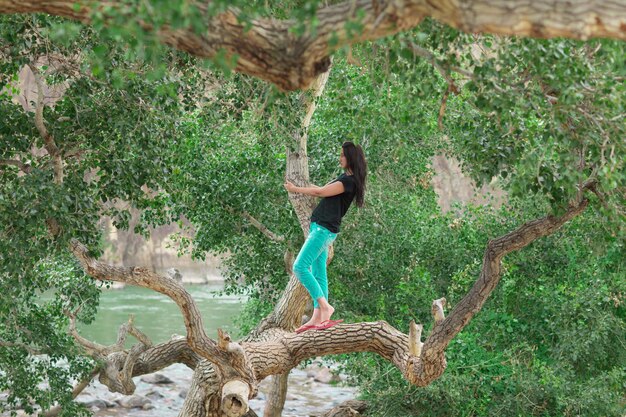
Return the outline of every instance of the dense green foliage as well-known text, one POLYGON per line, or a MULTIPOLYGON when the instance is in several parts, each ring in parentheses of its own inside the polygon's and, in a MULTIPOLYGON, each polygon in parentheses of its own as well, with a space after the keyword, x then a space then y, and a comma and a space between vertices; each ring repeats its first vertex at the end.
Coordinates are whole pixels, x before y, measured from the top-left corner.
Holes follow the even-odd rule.
MULTIPOLYGON (((578 196, 578 186, 589 178, 596 180, 603 199, 590 194, 591 208, 561 231, 506 259, 503 280, 485 307, 448 348, 449 367, 441 379, 424 389, 411 388, 389 364, 371 355, 348 355, 342 359, 372 405, 371 415, 543 415, 623 416, 626 374, 625 249, 626 150, 623 42, 513 39, 466 35, 426 20, 417 30, 352 49, 349 64, 345 50, 338 53, 308 134, 311 180, 320 185, 337 175, 339 144, 350 139, 364 146, 370 167, 366 208, 347 214, 329 273, 331 300, 346 320, 386 320, 404 331, 411 318, 430 326, 430 301, 444 295, 454 306, 476 279, 487 239, 506 233, 528 220, 561 210, 578 196), (474 208, 441 214, 431 184, 430 158, 440 150, 458 156, 475 180, 496 180, 509 192, 510 202, 500 210, 474 208), (439 126, 442 95, 450 87, 441 71, 455 84, 439 126), (439 70, 415 50, 430 50, 439 70)), ((163 47, 141 30, 127 14, 149 15, 150 23, 203 27, 192 9, 173 2, 160 2, 156 14, 142 4, 104 26, 99 20, 90 28, 45 16, 0 16, 0 25, 0 123, 0 158, 29 162, 30 172, 24 175, 11 165, 0 165, 0 392, 10 393, 0 400, 0 409, 48 407, 58 400, 68 417, 88 413, 71 402, 71 380, 88 374, 96 364, 76 347, 66 332, 68 321, 63 311, 81 308, 79 320, 90 323, 96 313, 100 287, 83 273, 66 249, 70 238, 80 238, 96 255, 101 251, 100 216, 113 215, 117 227, 128 228, 132 206, 144 211, 136 230, 145 234, 154 226, 189 219, 195 233, 180 236, 181 249, 201 258, 208 252, 227 252, 227 291, 247 291, 252 299, 241 321, 244 331, 270 310, 288 279, 283 260, 285 250, 297 251, 303 238, 282 186, 285 169, 285 148, 292 145, 304 110, 300 93, 282 94, 264 83, 228 72, 229 61, 219 55, 211 67, 163 47), (63 98, 44 112, 45 124, 65 155, 64 184, 54 184, 51 158, 29 152, 45 145, 30 114, 12 101, 10 93, 22 66, 43 55, 47 83, 67 85, 63 98), (281 243, 270 241, 249 222, 246 212, 286 239, 281 243), (61 234, 52 238, 46 225, 51 217, 60 224, 61 234), (26 347, 46 354, 35 361, 26 347), (44 303, 40 296, 44 291, 53 294, 44 303)), ((249 13, 308 18, 318 2, 299 4, 272 3, 269 9, 241 2, 249 13)), ((217 12, 227 2, 212 2, 217 12)))
MULTIPOLYGON (((426 388, 410 388, 391 365, 370 354, 346 357, 346 369, 363 389, 363 397, 371 401, 373 415, 397 416, 412 415, 618 416, 623 413, 624 372, 626 327, 623 295, 625 288, 624 242, 607 236, 593 223, 599 221, 595 215, 588 213, 559 232, 506 259, 503 280, 484 308, 452 343, 447 351, 448 369, 441 379, 426 388)), ((344 315, 355 321, 385 319, 402 330, 412 318, 429 326, 431 322, 429 307, 432 299, 444 294, 452 305, 459 301, 477 277, 486 241, 515 227, 525 217, 540 215, 541 211, 528 202, 497 212, 481 209, 467 210, 458 224, 451 216, 440 215, 430 192, 421 192, 405 211, 389 210, 380 232, 356 226, 343 236, 348 243, 338 244, 337 256, 329 274, 334 278, 331 290, 344 315), (377 242, 402 238, 404 251, 398 253, 398 244, 388 253, 377 242), (407 224, 397 215, 412 216, 416 223, 407 231, 407 224), (386 253, 375 262, 363 253, 386 253)), ((371 211, 379 214, 386 203, 373 200, 371 211)))
POLYGON ((53 108, 46 108, 44 118, 47 129, 65 155, 74 154, 65 158, 63 184, 55 184, 50 156, 37 157, 29 150, 44 147, 44 141, 35 128, 33 113, 27 113, 11 100, 11 89, 5 89, 0 99, 0 159, 17 159, 30 164, 30 172, 25 176, 12 166, 0 166, 0 341, 21 346, 0 347, 0 391, 9 390, 10 394, 0 408, 21 408, 32 413, 34 404, 48 409, 56 401, 63 405, 65 415, 76 416, 79 412, 71 397, 72 379, 82 377, 90 372, 95 363, 75 347, 72 338, 67 335, 68 320, 63 311, 81 309, 78 319, 88 324, 94 318, 99 292, 97 283, 86 276, 67 250, 70 238, 78 238, 98 254, 101 249, 101 228, 99 221, 102 215, 113 215, 117 226, 127 229, 131 207, 146 208, 156 206, 161 202, 143 190, 160 190, 166 181, 172 165, 171 140, 176 138, 177 122, 184 115, 186 102, 178 99, 178 94, 185 97, 196 74, 181 81, 187 64, 172 56, 174 71, 158 75, 149 64, 124 59, 124 44, 106 48, 107 39, 88 28, 81 29, 72 37, 64 36, 62 42, 47 33, 59 29, 59 19, 25 16, 1 16, 0 31, 3 44, 12 48, 6 52, 11 59, 0 61, 0 79, 14 87, 18 69, 34 56, 50 57, 46 81, 50 84, 66 84, 67 90, 53 108), (81 50, 101 52, 108 64, 104 70, 95 61, 90 64, 66 58, 81 50), (29 346, 47 355, 47 359, 34 360, 21 345, 29 346), (53 219, 60 225, 60 234, 53 239, 48 230, 48 219, 53 219), (44 291, 52 295, 44 303, 40 296, 44 291), (115 76, 122 77, 123 85, 115 81, 115 76))
MULTIPOLYGON (((386 320, 401 329, 406 329, 410 318, 431 326, 430 307, 432 300, 445 295, 452 306, 459 301, 477 278, 487 240, 513 230, 524 222, 557 211, 575 194, 572 186, 556 181, 542 185, 537 175, 520 176, 529 161, 564 164, 555 174, 576 181, 580 174, 567 151, 575 152, 580 143, 542 133, 560 125, 557 119, 528 114, 509 102, 511 123, 519 123, 522 130, 508 142, 498 137, 512 129, 492 122, 491 106, 465 91, 448 104, 445 129, 450 141, 443 140, 436 124, 440 98, 431 94, 446 88, 442 81, 413 89, 415 80, 400 74, 398 78, 373 71, 364 75, 356 68, 337 61, 309 134, 313 182, 323 183, 336 173, 335 149, 326 145, 334 137, 357 140, 367 148, 370 166, 369 188, 366 209, 348 213, 329 272, 331 300, 341 317, 353 321, 386 320), (455 214, 442 215, 430 184, 430 157, 440 148, 464 157, 477 180, 508 170, 516 174, 513 178, 500 176, 498 183, 510 192, 509 204, 498 210, 479 208, 456 209, 455 214), (560 147, 562 160, 551 146, 538 146, 538 140, 560 147), (520 141, 520 137, 530 134, 528 128, 542 137, 520 141)), ((448 349, 449 368, 441 379, 426 388, 410 388, 393 366, 374 355, 347 355, 341 360, 372 405, 371 414, 385 416, 432 415, 465 415, 620 416, 624 409, 624 339, 626 335, 624 296, 626 281, 624 236, 619 203, 605 211, 597 205, 557 234, 505 259, 505 273, 498 289, 482 311, 448 349)), ((245 329, 257 321, 271 306, 253 299, 243 319, 245 329)), ((431 66, 421 64, 411 69, 436 78, 431 66)), ((276 269, 281 268, 281 253, 276 254, 276 269)), ((594 147, 596 139, 591 138, 584 146, 594 147)), ((613 85, 619 98, 621 85, 613 85)))

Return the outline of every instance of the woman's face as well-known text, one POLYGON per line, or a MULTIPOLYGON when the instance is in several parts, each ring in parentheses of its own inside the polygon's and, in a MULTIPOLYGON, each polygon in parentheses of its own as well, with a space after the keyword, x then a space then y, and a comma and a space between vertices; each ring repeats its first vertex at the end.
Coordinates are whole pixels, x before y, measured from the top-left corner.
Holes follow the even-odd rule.
POLYGON ((345 156, 342 147, 340 155, 340 165, 343 169, 347 169, 348 168, 348 164, 347 159, 345 156))

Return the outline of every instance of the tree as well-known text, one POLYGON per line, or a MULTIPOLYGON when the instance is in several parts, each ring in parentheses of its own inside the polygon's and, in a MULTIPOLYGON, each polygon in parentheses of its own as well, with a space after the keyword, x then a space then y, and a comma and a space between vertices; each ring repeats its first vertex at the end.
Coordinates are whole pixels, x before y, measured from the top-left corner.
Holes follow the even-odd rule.
MULTIPOLYGON (((39 87, 34 116, 26 114, 4 97, 0 104, 5 122, 2 127, 2 278, 4 327, 0 329, 5 364, 0 387, 10 389, 10 407, 49 409, 57 403, 65 413, 77 413, 68 381, 74 374, 88 380, 96 374, 112 391, 132 393, 132 376, 151 372, 178 361, 194 369, 194 379, 181 415, 245 414, 247 401, 262 378, 285 373, 310 356, 371 350, 396 366, 411 384, 426 386, 445 372, 445 348, 481 308, 501 277, 501 260, 505 255, 555 231, 587 208, 589 196, 623 229, 624 177, 623 106, 622 44, 615 42, 580 43, 468 36, 428 20, 415 30, 372 44, 374 52, 356 47, 345 59, 370 63, 374 83, 386 72, 406 82, 386 85, 403 101, 400 87, 415 84, 417 91, 405 93, 404 111, 414 96, 433 106, 432 92, 439 92, 437 126, 450 134, 440 144, 461 155, 478 179, 507 174, 507 187, 516 194, 536 193, 538 201, 549 201, 553 214, 530 221, 487 244, 480 276, 468 294, 444 317, 445 298, 433 301, 434 327, 422 345, 419 325, 411 324, 408 336, 385 322, 345 324, 323 332, 292 334, 305 310, 306 293, 292 276, 273 311, 238 344, 222 333, 216 342, 207 336, 193 300, 182 286, 141 267, 118 268, 98 262, 98 217, 112 213, 121 227, 127 226, 128 210, 112 204, 118 198, 146 211, 140 229, 187 215, 199 228, 194 243, 195 254, 232 247, 242 219, 254 226, 256 237, 248 237, 255 250, 276 253, 298 249, 294 220, 270 224, 268 212, 287 216, 289 206, 246 191, 257 187, 277 194, 277 170, 287 158, 287 176, 307 183, 306 137, 316 93, 281 95, 257 81, 238 76, 228 79, 202 68, 189 56, 160 48, 160 42, 197 55, 215 57, 218 65, 271 80, 284 89, 307 87, 330 67, 329 53, 343 46, 410 29, 428 15, 464 28, 472 14, 441 12, 420 4, 340 4, 301 13, 300 20, 255 20, 218 4, 206 10, 175 5, 154 9, 108 2, 93 10, 73 3, 0 2, 0 10, 9 13, 44 11, 90 24, 86 27, 43 15, 6 15, 2 21, 2 84, 9 84, 23 64, 30 65, 39 87), (185 320, 187 337, 155 345, 130 323, 123 326, 120 341, 130 332, 140 342, 127 352, 120 343, 106 348, 83 339, 75 330, 75 321, 93 319, 98 291, 90 278, 124 281, 163 292, 179 304, 185 320), (63 99, 48 111, 43 101, 43 79, 70 84, 63 99), (199 176, 206 164, 265 174, 245 179, 246 189, 235 187, 238 178, 218 169, 199 176), (57 289, 54 301, 41 308, 36 305, 36 290, 57 289), (239 35, 234 48, 219 51, 227 29, 239 35), (29 354, 45 352, 50 359, 46 366, 33 366, 29 354), (54 397, 35 386, 44 375, 56 389, 54 397), (62 357, 71 362, 69 371, 60 372, 53 362, 62 357), (267 48, 259 47, 260 32, 276 38, 267 48), (293 59, 284 50, 285 41, 297 52, 293 59), (33 143, 46 149, 37 155, 33 143), (207 29, 202 19, 213 15, 207 29), (258 141, 263 134, 275 141, 258 141), (485 52, 471 54, 476 45, 485 52), (556 65, 566 59, 567 69, 556 65), (267 238, 280 244, 270 247, 267 238)), ((529 16, 526 25, 471 23, 473 28, 520 34, 623 37, 619 8, 594 12, 602 18, 589 26, 573 23, 561 29, 537 27, 542 15, 529 16)), ((292 202, 304 233, 311 201, 292 202)), ((278 4, 272 13, 281 16, 290 5, 278 4)), ((401 150, 402 139, 387 145, 401 150)), ((260 268, 277 270, 275 261, 260 268)))
MULTIPOLYGON (((552 1, 514 6, 507 2, 493 0, 465 2, 462 7, 451 0, 434 4, 427 1, 371 2, 366 0, 342 2, 318 9, 318 1, 307 3, 298 14, 300 19, 251 18, 237 10, 226 8, 231 2, 215 2, 207 6, 201 5, 169 6, 159 3, 160 9, 114 1, 81 4, 71 1, 46 2, 36 1, 17 2, 6 0, 0 3, 0 13, 30 13, 43 12, 97 25, 131 19, 132 25, 154 33, 163 42, 176 48, 201 57, 213 57, 220 53, 236 58, 235 70, 265 79, 287 90, 306 88, 320 74, 326 71, 330 63, 329 54, 342 46, 357 42, 376 39, 415 27, 425 18, 430 16, 462 31, 548 38, 559 36, 581 39, 600 37, 625 39, 624 22, 626 14, 625 5, 618 2, 607 5, 602 2, 566 1, 552 1), (546 13, 550 13, 550 19, 546 21, 546 13)), ((287 3, 276 5, 279 11, 293 7, 287 3)))

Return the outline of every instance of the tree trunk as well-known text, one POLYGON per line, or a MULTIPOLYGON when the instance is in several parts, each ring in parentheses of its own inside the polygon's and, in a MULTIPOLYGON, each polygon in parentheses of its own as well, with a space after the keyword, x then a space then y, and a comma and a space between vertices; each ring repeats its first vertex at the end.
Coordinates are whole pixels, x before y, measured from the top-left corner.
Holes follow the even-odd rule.
MULTIPOLYGON (((311 94, 304 93, 302 97, 304 104, 305 112, 300 131, 294 133, 296 151, 292 152, 287 148, 287 155, 286 178, 298 185, 308 186, 310 182, 309 178, 307 148, 308 129, 316 106, 316 101, 322 94, 329 77, 330 69, 326 72, 321 74, 313 84, 311 94)), ((279 328, 286 330, 291 330, 301 322, 309 297, 307 292, 292 273, 293 262, 286 258, 286 268, 291 276, 288 286, 272 316, 281 319, 275 320, 279 328)), ((271 386, 264 412, 264 417, 281 417, 288 388, 288 372, 273 377, 271 386)), ((289 197, 305 237, 308 236, 311 213, 315 206, 315 199, 309 196, 289 193, 289 197)), ((330 255, 328 262, 332 259, 330 255)))
POLYGON ((272 376, 270 388, 266 402, 263 417, 280 417, 282 414, 288 388, 288 382, 289 372, 272 376))

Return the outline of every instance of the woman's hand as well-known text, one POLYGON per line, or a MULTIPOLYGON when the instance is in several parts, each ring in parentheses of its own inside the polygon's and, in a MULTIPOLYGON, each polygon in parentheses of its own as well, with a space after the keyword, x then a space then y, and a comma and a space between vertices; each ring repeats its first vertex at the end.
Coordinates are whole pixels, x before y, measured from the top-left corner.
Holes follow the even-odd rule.
POLYGON ((286 180, 284 184, 285 189, 289 192, 295 192, 296 186, 292 183, 291 182, 286 180))

